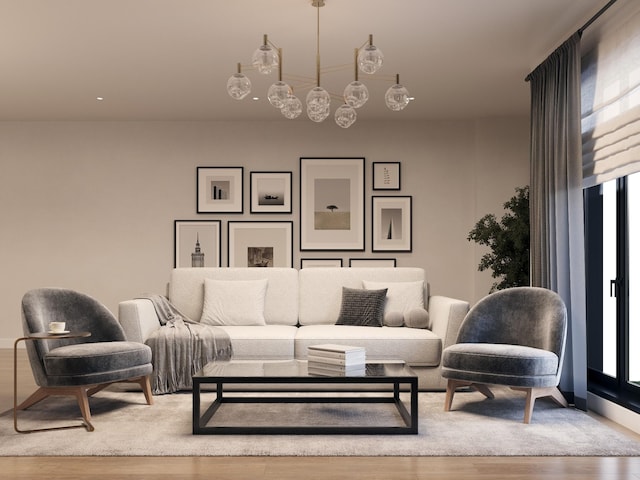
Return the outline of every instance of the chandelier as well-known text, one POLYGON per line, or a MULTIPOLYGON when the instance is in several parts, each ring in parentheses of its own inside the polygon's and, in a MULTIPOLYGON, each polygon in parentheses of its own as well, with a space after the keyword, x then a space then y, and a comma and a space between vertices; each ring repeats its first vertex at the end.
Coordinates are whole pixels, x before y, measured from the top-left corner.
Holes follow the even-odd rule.
MULTIPOLYGON (((344 102, 334 112, 335 123, 344 129, 350 127, 357 119, 357 109, 363 106, 369 98, 368 88, 359 79, 359 71, 368 75, 376 74, 382 68, 384 56, 382 51, 373 44, 373 36, 369 35, 368 41, 354 50, 354 80, 346 86, 342 95, 330 93, 321 86, 320 45, 320 7, 324 6, 324 0, 312 0, 311 4, 317 11, 316 77, 294 76, 303 83, 294 86, 298 90, 309 89, 306 98, 306 111, 308 118, 315 122, 322 122, 329 117, 332 97, 344 102)), ((260 74, 268 75, 277 70, 279 79, 268 88, 267 97, 271 105, 278 109, 286 119, 294 119, 301 115, 303 108, 302 101, 294 94, 294 87, 283 81, 282 67, 283 63, 283 50, 271 42, 265 33, 262 45, 253 53, 251 65, 243 67, 257 70, 260 74)), ((406 88, 400 84, 399 75, 395 74, 395 82, 386 92, 384 100, 388 108, 393 111, 401 111, 408 105, 411 99, 406 88)), ((233 99, 242 100, 251 92, 252 82, 242 71, 243 65, 238 63, 237 72, 230 77, 227 83, 227 92, 233 99)), ((336 71, 342 67, 329 67, 326 71, 336 71)))

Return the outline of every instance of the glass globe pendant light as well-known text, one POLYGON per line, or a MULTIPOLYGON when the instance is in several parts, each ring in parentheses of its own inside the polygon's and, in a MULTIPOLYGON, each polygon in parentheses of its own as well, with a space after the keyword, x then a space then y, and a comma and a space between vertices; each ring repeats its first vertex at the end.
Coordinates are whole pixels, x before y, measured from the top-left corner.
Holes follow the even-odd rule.
POLYGON ((346 104, 354 108, 359 108, 365 104, 369 97, 369 93, 367 87, 358 80, 358 60, 357 60, 359 49, 355 48, 354 60, 355 80, 346 86, 343 95, 346 104))
POLYGON ((288 119, 294 119, 298 117, 302 112, 303 108, 302 103, 295 95, 289 94, 283 103, 282 107, 280 109, 281 113, 288 119))
POLYGON ((228 80, 227 85, 227 92, 232 98, 237 100, 241 100, 247 96, 251 91, 251 82, 249 78, 245 75, 241 73, 241 65, 242 64, 238 63, 237 68, 237 73, 233 74, 228 80))
POLYGON ((252 54, 252 65, 257 69, 259 73, 267 75, 271 73, 279 64, 279 58, 278 53, 268 42, 268 37, 265 33, 263 44, 252 54))
POLYGON ((271 85, 268 90, 267 97, 269 101, 274 107, 278 108, 282 108, 286 99, 289 95, 291 91, 290 86, 286 83, 282 81, 282 49, 278 49, 279 62, 278 67, 278 81, 271 85))
POLYGON ((401 111, 409 104, 410 100, 408 90, 404 86, 399 83, 399 75, 396 75, 396 84, 392 85, 387 91, 385 95, 385 102, 388 108, 393 111, 401 111))
POLYGON ((359 50, 358 57, 358 64, 362 72, 369 74, 374 74, 382 67, 384 56, 381 50, 373 45, 373 35, 369 34, 369 44, 359 50))
POLYGON ((336 110, 334 117, 337 125, 343 128, 348 128, 356 121, 357 117, 357 113, 355 109, 351 106, 347 104, 344 104, 336 110))

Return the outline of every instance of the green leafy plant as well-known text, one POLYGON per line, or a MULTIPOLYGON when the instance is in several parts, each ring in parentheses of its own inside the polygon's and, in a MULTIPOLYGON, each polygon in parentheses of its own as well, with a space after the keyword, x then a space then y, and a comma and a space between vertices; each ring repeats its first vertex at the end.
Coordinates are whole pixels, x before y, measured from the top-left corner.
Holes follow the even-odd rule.
POLYGON ((493 284, 491 292, 502 289, 518 286, 529 286, 530 240, 529 207, 529 186, 521 188, 516 188, 516 195, 504 204, 505 213, 499 222, 494 214, 487 214, 479 220, 469 234, 467 239, 490 248, 490 252, 483 255, 478 266, 478 271, 492 270, 492 277, 500 280, 493 284))

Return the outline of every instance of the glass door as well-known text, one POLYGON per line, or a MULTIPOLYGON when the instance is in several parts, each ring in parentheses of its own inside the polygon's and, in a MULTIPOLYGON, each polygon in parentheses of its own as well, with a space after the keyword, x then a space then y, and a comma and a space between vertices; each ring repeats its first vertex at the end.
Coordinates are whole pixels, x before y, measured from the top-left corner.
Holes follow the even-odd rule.
POLYGON ((587 255, 587 328, 588 350, 588 382, 589 390, 633 410, 640 412, 640 353, 639 349, 640 331, 640 173, 592 187, 585 191, 585 220, 587 255))

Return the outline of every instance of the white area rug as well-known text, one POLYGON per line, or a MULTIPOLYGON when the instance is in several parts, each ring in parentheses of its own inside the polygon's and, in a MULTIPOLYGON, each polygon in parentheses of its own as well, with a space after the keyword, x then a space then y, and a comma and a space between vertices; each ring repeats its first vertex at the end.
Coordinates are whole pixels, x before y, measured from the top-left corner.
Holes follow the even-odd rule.
MULTIPOLYGON (((88 456, 438 456, 640 456, 640 443, 609 427, 579 410, 560 408, 548 400, 537 400, 531 425, 522 424, 524 394, 496 388, 496 399, 488 400, 476 392, 456 393, 452 412, 443 412, 444 393, 420 393, 420 426, 418 435, 215 435, 192 435, 192 401, 190 393, 156 396, 154 405, 148 407, 141 392, 121 390, 113 387, 91 398, 94 433, 79 429, 18 435, 14 430, 11 411, 0 415, 0 456, 40 456, 45 455, 88 456)), ((341 422, 364 422, 373 421, 393 422, 398 420, 392 410, 383 411, 363 404, 358 409, 347 411, 337 404, 317 405, 309 412, 309 404, 275 404, 271 405, 233 405, 218 418, 236 421, 260 422, 269 416, 297 422, 308 420, 323 422, 337 414, 341 422)), ((46 400, 28 410, 19 412, 19 425, 22 429, 73 423, 81 418, 73 399, 60 397, 46 400)))

